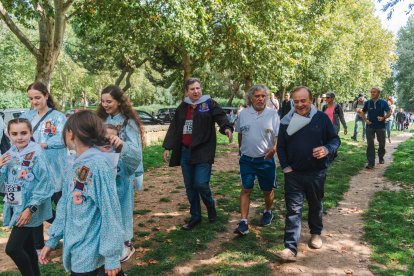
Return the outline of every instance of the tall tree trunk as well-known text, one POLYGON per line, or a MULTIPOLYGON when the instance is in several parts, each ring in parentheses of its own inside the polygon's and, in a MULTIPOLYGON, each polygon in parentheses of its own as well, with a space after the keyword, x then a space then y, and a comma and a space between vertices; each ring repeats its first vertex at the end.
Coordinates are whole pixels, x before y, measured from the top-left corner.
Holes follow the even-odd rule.
POLYGON ((130 79, 135 70, 132 68, 130 68, 126 77, 126 82, 124 88, 123 86, 123 91, 126 92, 131 86, 131 84, 130 79))
POLYGON ((244 82, 245 82, 244 85, 244 89, 246 93, 248 92, 252 85, 252 81, 250 76, 248 74, 246 77, 245 75, 244 82))
POLYGON ((51 14, 42 6, 44 2, 38 1, 32 1, 34 10, 38 13, 39 19, 39 27, 38 31, 39 35, 39 48, 36 48, 23 32, 20 29, 13 20, 0 1, 0 17, 21 42, 32 54, 36 60, 36 67, 35 80, 42 82, 50 88, 51 77, 57 60, 62 47, 66 24, 71 15, 67 17, 65 14, 69 7, 73 4, 74 0, 53 0, 53 4, 49 0, 47 4, 53 7, 53 14, 51 14))
POLYGON ((192 60, 191 59, 188 55, 188 53, 184 51, 181 56, 182 56, 182 60, 183 62, 182 64, 184 72, 184 81, 183 83, 184 85, 185 81, 191 77, 193 72, 192 64, 192 60))
POLYGON ((227 106, 231 106, 232 104, 232 102, 235 96, 239 90, 241 85, 239 81, 235 80, 234 82, 229 85, 230 95, 230 97, 227 103, 227 106))

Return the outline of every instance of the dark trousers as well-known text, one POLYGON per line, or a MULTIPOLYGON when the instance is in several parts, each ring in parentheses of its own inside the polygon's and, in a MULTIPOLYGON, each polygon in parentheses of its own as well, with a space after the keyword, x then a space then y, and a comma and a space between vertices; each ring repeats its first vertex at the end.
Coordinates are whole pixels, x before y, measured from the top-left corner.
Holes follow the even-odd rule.
POLYGON ((385 152, 385 148, 386 134, 385 128, 377 129, 371 128, 367 128, 366 132, 367 138, 367 149, 366 153, 368 162, 368 165, 373 166, 375 166, 375 146, 374 141, 376 135, 376 137, 379 145, 378 148, 378 156, 380 161, 384 159, 385 152))
POLYGON ((324 185, 326 177, 326 170, 320 170, 322 171, 300 172, 291 172, 284 175, 285 179, 285 197, 286 211, 285 226, 284 245, 296 254, 301 231, 301 224, 302 210, 305 196, 309 207, 308 218, 308 223, 311 234, 321 234, 323 227, 322 219, 323 209, 322 201, 324 196, 324 185))
MULTIPOLYGON (((70 276, 106 276, 104 267, 101 267, 91 272, 81 273, 71 272, 70 276)), ((123 276, 125 275, 122 270, 116 275, 119 276, 123 276)))
POLYGON ((211 164, 207 163, 195 164, 191 164, 191 150, 188 148, 182 146, 181 158, 180 165, 181 165, 184 182, 189 203, 190 203, 190 208, 191 220, 201 220, 201 213, 200 196, 207 208, 213 207, 215 203, 214 202, 209 184, 211 175, 211 164))
POLYGON ((33 228, 29 227, 13 227, 5 250, 6 253, 14 262, 23 276, 36 276, 40 275, 40 272, 38 262, 38 258, 34 244, 33 233, 33 228))

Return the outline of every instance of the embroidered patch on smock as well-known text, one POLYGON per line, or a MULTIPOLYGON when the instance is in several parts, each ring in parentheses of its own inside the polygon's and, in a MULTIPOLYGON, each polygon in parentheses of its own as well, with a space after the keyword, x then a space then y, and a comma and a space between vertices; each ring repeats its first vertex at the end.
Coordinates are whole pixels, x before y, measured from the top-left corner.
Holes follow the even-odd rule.
POLYGON ((206 112, 210 111, 208 103, 205 102, 199 105, 199 112, 206 112))
POLYGON ((85 181, 87 179, 90 169, 88 167, 84 166, 82 166, 78 173, 78 179, 81 181, 85 181))

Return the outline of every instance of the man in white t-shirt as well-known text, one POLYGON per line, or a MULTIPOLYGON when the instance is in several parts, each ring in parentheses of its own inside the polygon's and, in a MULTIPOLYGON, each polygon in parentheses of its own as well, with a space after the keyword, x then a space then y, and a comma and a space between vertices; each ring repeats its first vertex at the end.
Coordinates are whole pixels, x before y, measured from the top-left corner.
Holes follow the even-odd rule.
POLYGON ((269 92, 268 88, 264 85, 254 85, 249 91, 248 95, 251 105, 241 111, 235 127, 238 134, 240 157, 240 170, 242 185, 240 199, 241 219, 234 233, 245 235, 249 232, 248 225, 248 215, 250 200, 250 195, 256 178, 258 179, 259 185, 264 194, 265 200, 265 208, 262 219, 262 225, 267 226, 271 224, 273 218, 272 207, 274 196, 276 169, 275 160, 274 156, 276 152, 276 144, 280 121, 277 113, 275 109, 266 108, 266 102, 269 92))

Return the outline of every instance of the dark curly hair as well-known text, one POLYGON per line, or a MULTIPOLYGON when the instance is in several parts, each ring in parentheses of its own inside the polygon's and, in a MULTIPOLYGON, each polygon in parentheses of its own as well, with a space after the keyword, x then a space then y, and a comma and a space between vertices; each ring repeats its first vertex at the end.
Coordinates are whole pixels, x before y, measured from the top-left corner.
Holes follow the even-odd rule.
MULTIPOLYGON (((120 104, 119 108, 121 113, 127 120, 131 119, 135 121, 139 129, 141 140, 142 147, 144 144, 144 132, 143 125, 137 113, 133 108, 131 103, 128 97, 121 88, 115 85, 110 85, 102 90, 101 95, 106 94, 110 94, 112 98, 120 104)), ((104 122, 109 115, 105 110, 100 102, 97 109, 97 114, 104 122)))
POLYGON ((91 111, 87 110, 83 110, 76 113, 69 117, 64 127, 63 133, 63 137, 65 145, 67 146, 66 136, 65 133, 70 131, 84 144, 90 147, 95 146, 102 146, 106 144, 106 128, 104 124, 100 118, 95 114, 91 111))
POLYGON ((46 85, 39 81, 36 81, 28 86, 27 91, 27 92, 30 90, 36 90, 40 92, 45 96, 48 96, 47 102, 47 106, 50 108, 57 109, 57 105, 54 100, 48 89, 46 85))

